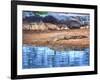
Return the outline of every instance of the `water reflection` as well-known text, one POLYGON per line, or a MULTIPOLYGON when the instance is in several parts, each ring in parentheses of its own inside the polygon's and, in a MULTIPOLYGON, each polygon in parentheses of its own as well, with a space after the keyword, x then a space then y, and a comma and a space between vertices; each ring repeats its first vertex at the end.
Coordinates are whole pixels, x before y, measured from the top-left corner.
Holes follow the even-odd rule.
POLYGON ((47 47, 43 47, 29 46, 23 46, 23 61, 22 59, 23 63, 23 69, 36 68, 41 68, 56 67, 61 67, 76 66, 88 66, 89 64, 89 48, 81 49, 82 50, 78 49, 70 50, 60 51, 54 50, 47 47))

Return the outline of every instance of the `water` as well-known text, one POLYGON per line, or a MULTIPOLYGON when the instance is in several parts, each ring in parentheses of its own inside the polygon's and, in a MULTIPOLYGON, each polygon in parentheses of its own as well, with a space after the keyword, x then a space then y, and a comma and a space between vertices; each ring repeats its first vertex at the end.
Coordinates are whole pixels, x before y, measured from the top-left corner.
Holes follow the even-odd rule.
POLYGON ((89 66, 89 48, 79 49, 65 50, 61 51, 57 50, 54 50, 48 47, 44 47, 28 46, 23 46, 23 54, 22 59, 23 63, 22 65, 23 69, 38 68, 42 68, 57 67, 65 67, 80 66, 89 66))

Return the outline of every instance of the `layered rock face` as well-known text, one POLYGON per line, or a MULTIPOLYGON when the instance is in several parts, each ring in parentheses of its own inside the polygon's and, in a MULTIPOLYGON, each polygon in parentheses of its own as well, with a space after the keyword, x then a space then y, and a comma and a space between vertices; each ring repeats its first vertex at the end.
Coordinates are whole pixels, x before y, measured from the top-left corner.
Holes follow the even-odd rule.
POLYGON ((30 24, 24 23, 23 26, 23 30, 39 30, 43 31, 50 30, 65 30, 69 29, 67 26, 62 24, 63 25, 59 25, 50 23, 39 22, 41 23, 28 23, 30 24))

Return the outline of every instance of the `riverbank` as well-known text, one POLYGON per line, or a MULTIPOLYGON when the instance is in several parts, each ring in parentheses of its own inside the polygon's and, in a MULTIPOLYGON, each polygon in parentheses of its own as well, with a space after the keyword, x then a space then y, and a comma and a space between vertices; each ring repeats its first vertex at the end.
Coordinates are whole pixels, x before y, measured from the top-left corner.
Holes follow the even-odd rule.
POLYGON ((26 44, 40 46, 51 46, 56 47, 60 46, 65 47, 76 47, 80 48, 89 47, 89 41, 90 43, 89 38, 89 29, 68 29, 70 30, 65 30, 55 31, 57 30, 53 31, 55 30, 51 31, 53 30, 49 31, 32 31, 24 30, 23 33, 23 44, 26 44))

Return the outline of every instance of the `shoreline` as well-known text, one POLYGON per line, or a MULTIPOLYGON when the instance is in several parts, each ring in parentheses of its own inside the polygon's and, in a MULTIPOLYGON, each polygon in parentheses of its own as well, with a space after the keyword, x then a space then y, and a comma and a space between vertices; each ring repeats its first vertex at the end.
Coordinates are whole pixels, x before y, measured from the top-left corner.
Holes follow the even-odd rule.
POLYGON ((58 46, 69 47, 73 47, 78 48, 76 47, 80 48, 89 47, 89 41, 90 43, 89 38, 89 29, 74 29, 72 30, 55 31, 50 31, 42 32, 28 31, 23 31, 23 44, 31 45, 40 46, 51 46, 49 45, 54 46, 58 46), (66 37, 63 35, 65 35, 69 38, 67 40, 66 37), (54 38, 52 38, 53 35, 54 38), (63 36, 65 37, 62 37, 63 36), (70 36, 72 37, 69 37, 70 36), (84 37, 81 37, 82 36, 84 37))

